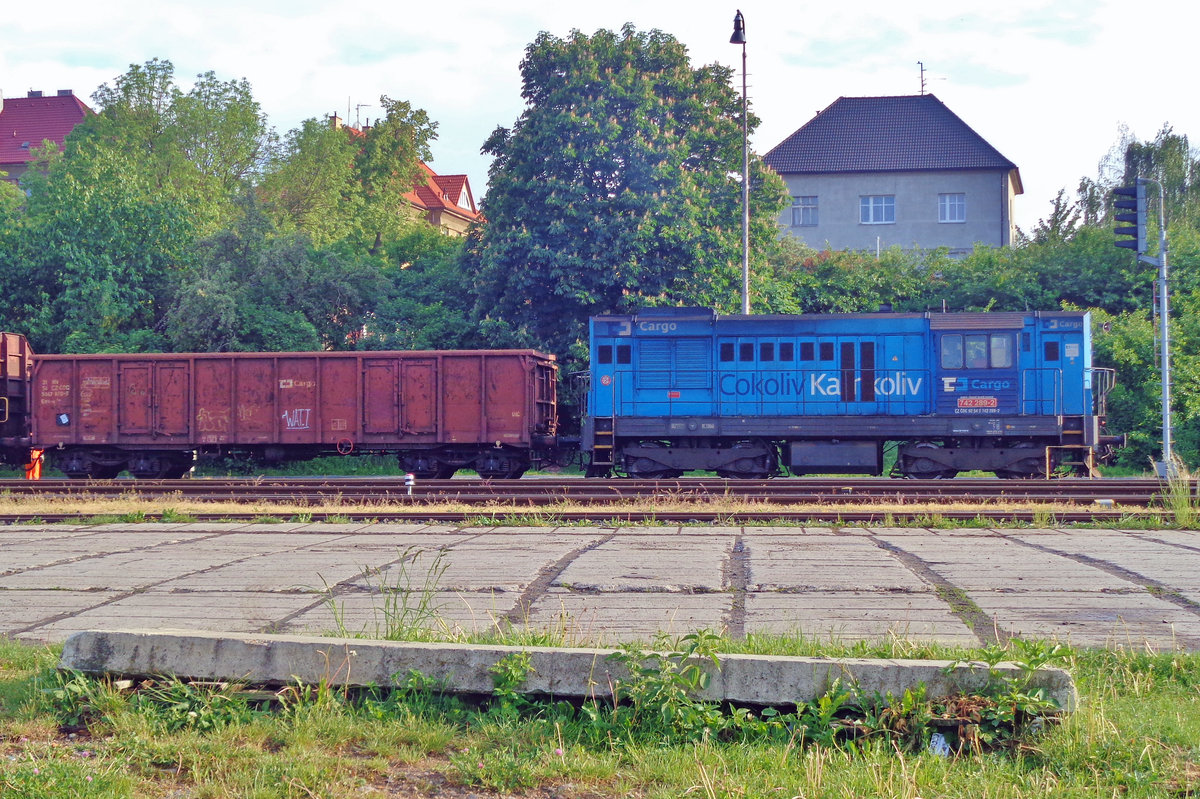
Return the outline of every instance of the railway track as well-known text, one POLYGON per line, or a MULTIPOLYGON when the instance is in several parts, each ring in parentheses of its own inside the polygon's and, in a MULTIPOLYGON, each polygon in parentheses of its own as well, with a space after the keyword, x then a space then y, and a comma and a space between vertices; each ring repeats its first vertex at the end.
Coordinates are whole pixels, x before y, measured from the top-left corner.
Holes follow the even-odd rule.
MULTIPOLYGON (((285 503, 290 505, 363 504, 382 506, 399 504, 424 505, 454 504, 543 508, 559 505, 599 506, 651 502, 702 506, 721 500, 779 506, 794 505, 853 506, 885 503, 898 506, 967 504, 982 509, 1016 504, 1145 509, 1165 507, 1167 486, 1157 479, 1114 479, 1010 480, 962 478, 951 480, 895 480, 883 478, 798 478, 767 480, 728 480, 712 478, 683 478, 668 480, 587 480, 576 478, 541 478, 514 480, 455 479, 419 481, 409 487, 402 478, 256 478, 140 481, 126 480, 0 480, 0 496, 89 499, 110 498, 156 499, 175 498, 199 502, 285 503)), ((1196 480, 1186 486, 1192 497, 1197 496, 1196 480)))

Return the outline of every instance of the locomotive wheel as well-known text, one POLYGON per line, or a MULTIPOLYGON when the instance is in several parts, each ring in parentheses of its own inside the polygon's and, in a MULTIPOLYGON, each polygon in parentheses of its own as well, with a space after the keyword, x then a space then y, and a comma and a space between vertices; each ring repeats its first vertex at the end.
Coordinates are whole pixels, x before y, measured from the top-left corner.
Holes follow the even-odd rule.
MULTIPOLYGON (((910 479, 951 479, 958 474, 957 470, 949 468, 935 459, 916 456, 906 456, 902 472, 903 477, 910 479)), ((916 445, 915 449, 936 450, 941 448, 937 445, 929 442, 921 442, 916 445)))
MULTIPOLYGON (((682 470, 671 468, 660 462, 650 457, 639 457, 627 458, 625 469, 628 476, 633 479, 675 479, 682 475, 682 470)), ((649 448, 667 448, 660 442, 646 441, 641 442, 641 446, 649 448)))
POLYGON ((774 447, 767 442, 757 441, 749 441, 736 444, 733 449, 760 450, 746 457, 739 458, 730 463, 726 468, 716 470, 717 475, 722 478, 731 479, 763 479, 768 478, 777 470, 778 461, 774 454, 774 447))
MULTIPOLYGON (((1039 457, 1031 455, 1031 457, 1021 459, 1010 464, 1010 468, 995 471, 996 476, 1003 479, 1035 479, 1045 477, 1044 471, 1044 465, 1039 457)), ((1036 450, 1036 445, 1030 442, 1021 442, 1014 445, 1013 449, 1027 449, 1036 450)))

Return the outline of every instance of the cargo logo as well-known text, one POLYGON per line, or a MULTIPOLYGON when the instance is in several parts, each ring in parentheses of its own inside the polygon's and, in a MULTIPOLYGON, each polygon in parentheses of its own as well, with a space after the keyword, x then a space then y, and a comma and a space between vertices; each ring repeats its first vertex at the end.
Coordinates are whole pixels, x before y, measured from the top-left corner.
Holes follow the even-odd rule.
POLYGON ((1004 391, 1013 389, 1013 381, 998 379, 986 379, 959 377, 942 377, 943 393, 955 393, 973 391, 1004 391))
POLYGON ((678 327, 676 322, 638 322, 638 328, 639 332, 650 333, 671 333, 677 331, 678 327))
MULTIPOLYGON (((801 376, 793 374, 782 374, 766 376, 755 374, 742 375, 726 374, 720 378, 720 390, 723 395, 744 396, 786 396, 841 397, 842 379, 838 374, 822 372, 809 374, 807 381, 801 376)), ((922 389, 923 377, 914 377, 905 372, 877 377, 873 380, 874 395, 884 397, 919 397, 922 389)), ((856 386, 862 383, 862 377, 853 379, 856 386)))
POLYGON ((306 430, 310 428, 310 422, 311 408, 287 410, 281 415, 287 430, 306 430))
POLYGON ((315 380, 279 379, 279 389, 310 389, 315 388, 316 384, 315 380))

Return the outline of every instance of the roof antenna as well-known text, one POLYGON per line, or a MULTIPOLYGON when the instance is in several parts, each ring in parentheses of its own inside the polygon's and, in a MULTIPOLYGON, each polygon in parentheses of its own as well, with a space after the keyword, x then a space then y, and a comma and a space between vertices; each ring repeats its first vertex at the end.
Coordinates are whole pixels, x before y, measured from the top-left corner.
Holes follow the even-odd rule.
POLYGON ((917 61, 920 69, 920 94, 924 95, 926 90, 925 69, 922 61, 917 61))

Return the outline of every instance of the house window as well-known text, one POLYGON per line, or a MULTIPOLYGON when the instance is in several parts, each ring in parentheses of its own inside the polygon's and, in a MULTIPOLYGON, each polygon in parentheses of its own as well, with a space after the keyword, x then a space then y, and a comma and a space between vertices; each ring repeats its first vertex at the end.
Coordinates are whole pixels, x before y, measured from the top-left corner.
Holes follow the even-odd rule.
POLYGON ((819 221, 818 216, 818 196, 794 196, 792 206, 792 219, 791 223, 792 227, 809 226, 817 226, 819 221))
POLYGON ((940 223, 962 223, 966 221, 966 204, 965 193, 947 193, 938 195, 938 211, 940 223))
POLYGON ((860 223, 865 224, 890 224, 895 223, 895 195, 860 196, 860 223))

